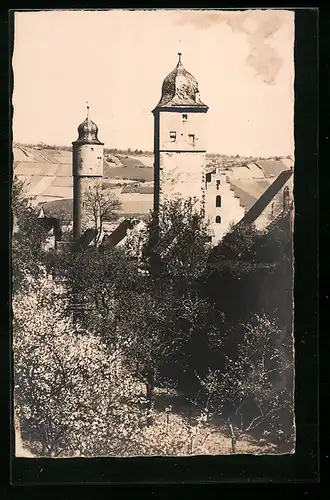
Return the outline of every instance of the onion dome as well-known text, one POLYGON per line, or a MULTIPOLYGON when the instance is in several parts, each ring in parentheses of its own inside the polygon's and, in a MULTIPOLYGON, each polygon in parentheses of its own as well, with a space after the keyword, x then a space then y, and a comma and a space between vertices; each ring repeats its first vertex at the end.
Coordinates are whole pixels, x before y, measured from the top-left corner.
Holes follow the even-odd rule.
POLYGON ((208 106, 203 103, 200 99, 198 84, 194 76, 189 73, 183 66, 181 60, 181 53, 178 53, 179 57, 178 63, 175 69, 164 79, 162 87, 162 96, 156 108, 187 107, 201 108, 208 109, 208 106))
POLYGON ((78 139, 74 143, 89 144, 99 144, 103 145, 103 143, 99 141, 98 136, 98 128, 96 124, 89 118, 89 106, 87 106, 87 115, 85 120, 79 125, 78 130, 78 139))

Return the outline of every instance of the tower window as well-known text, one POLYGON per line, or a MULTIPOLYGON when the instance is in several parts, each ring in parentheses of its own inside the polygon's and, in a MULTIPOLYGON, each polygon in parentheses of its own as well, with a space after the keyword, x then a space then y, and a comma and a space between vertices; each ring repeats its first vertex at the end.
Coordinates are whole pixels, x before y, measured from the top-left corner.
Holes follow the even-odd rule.
POLYGON ((217 223, 221 223, 221 217, 220 216, 216 216, 215 222, 217 223))
POLYGON ((220 180, 217 180, 216 183, 216 189, 219 190, 220 182, 220 180))
POLYGON ((176 140, 176 132, 174 131, 170 131, 169 136, 170 136, 170 140, 171 142, 175 142, 176 140))
POLYGON ((186 114, 182 114, 182 119, 183 121, 187 121, 188 115, 186 114))
POLYGON ((195 144, 195 134, 190 134, 188 135, 189 143, 193 145, 195 144))
POLYGON ((216 207, 221 207, 221 197, 222 196, 218 195, 216 197, 216 207))

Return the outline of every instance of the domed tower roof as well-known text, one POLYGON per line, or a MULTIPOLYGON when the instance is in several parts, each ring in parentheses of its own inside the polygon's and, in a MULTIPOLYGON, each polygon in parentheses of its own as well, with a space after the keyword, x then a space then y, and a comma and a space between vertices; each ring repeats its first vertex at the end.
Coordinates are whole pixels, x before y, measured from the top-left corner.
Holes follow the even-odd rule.
POLYGON ((87 115, 85 120, 79 125, 78 130, 78 139, 74 143, 87 144, 99 144, 103 145, 103 143, 99 141, 98 136, 98 128, 96 124, 89 118, 89 106, 87 106, 87 115))
POLYGON ((155 109, 159 108, 184 107, 202 108, 207 109, 209 107, 200 100, 198 84, 194 76, 189 73, 183 66, 181 60, 182 53, 178 53, 179 57, 178 63, 174 70, 169 74, 166 77, 163 82, 161 99, 155 109))

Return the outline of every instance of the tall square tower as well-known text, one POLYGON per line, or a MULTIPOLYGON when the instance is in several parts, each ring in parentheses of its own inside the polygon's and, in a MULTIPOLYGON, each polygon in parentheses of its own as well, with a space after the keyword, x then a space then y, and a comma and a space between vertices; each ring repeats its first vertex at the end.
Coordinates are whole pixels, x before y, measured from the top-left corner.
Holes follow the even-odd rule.
POLYGON ((153 111, 154 117, 154 208, 157 212, 165 199, 174 199, 179 198, 186 199, 190 197, 198 199, 197 206, 204 213, 206 152, 204 129, 205 115, 209 108, 201 101, 197 81, 182 65, 180 52, 177 66, 165 79, 162 86, 162 93, 160 101, 153 111))

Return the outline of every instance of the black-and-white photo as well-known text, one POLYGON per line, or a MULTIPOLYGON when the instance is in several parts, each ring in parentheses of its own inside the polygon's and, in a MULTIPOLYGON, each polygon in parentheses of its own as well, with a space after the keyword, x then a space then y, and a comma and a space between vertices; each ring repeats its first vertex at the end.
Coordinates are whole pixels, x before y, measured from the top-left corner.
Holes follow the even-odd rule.
POLYGON ((252 454, 291 454, 295 452, 293 296, 294 147, 294 12, 287 10, 107 10, 17 11, 14 17, 13 85, 12 271, 12 333, 13 353, 15 449, 16 457, 38 458, 174 456, 252 454))

